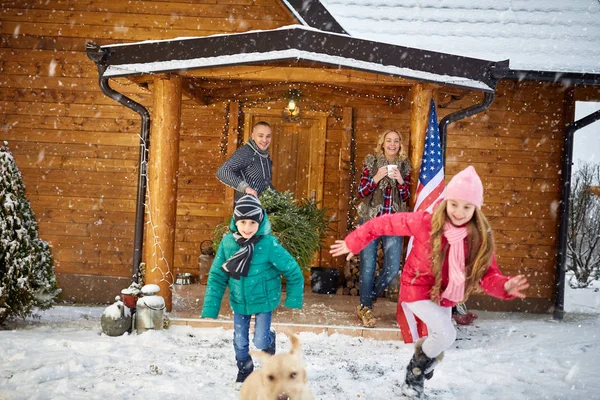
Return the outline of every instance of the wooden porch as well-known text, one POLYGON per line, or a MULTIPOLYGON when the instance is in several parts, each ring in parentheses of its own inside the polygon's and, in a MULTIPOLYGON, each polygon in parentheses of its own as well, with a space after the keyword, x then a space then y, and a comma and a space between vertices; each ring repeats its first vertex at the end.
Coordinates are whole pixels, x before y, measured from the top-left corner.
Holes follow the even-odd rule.
MULTIPOLYGON (((396 308, 397 303, 385 298, 379 298, 374 307, 374 314, 377 319, 377 326, 373 328, 363 328, 356 315, 355 311, 359 301, 359 296, 317 294, 312 292, 309 285, 305 288, 304 305, 302 310, 291 310, 281 306, 274 311, 272 327, 277 331, 288 335, 292 333, 305 332, 321 333, 326 332, 330 335, 336 333, 379 340, 402 340, 395 318, 396 308)), ((195 327, 221 327, 225 329, 233 329, 233 315, 229 305, 228 292, 224 296, 218 320, 200 318, 206 286, 196 283, 188 285, 173 285, 173 307, 168 317, 173 325, 185 325, 195 327)))

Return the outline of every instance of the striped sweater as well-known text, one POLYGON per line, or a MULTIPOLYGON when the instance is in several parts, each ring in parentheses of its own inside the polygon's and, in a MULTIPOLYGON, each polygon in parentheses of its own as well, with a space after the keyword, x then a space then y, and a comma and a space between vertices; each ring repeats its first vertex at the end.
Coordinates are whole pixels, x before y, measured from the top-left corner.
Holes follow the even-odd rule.
POLYGON ((261 151, 253 140, 249 139, 247 143, 241 147, 227 160, 218 169, 216 176, 222 183, 235 189, 235 199, 236 201, 245 194, 246 187, 249 187, 257 191, 259 195, 265 190, 272 187, 272 161, 267 151, 261 151))

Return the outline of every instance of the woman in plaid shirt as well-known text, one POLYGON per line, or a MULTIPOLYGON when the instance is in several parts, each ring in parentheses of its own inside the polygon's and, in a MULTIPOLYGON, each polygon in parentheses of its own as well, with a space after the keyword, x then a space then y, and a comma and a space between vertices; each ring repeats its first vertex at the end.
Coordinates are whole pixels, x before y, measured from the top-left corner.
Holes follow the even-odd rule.
MULTIPOLYGON (((379 138, 374 153, 369 155, 365 158, 363 171, 358 189, 358 196, 363 199, 358 209, 361 224, 377 216, 399 212, 407 211, 406 202, 409 198, 410 176, 411 166, 401 142, 401 135, 396 130, 387 130, 379 138)), ((364 327, 374 327, 377 322, 372 313, 373 303, 385 289, 399 272, 402 249, 402 237, 394 236, 384 236, 371 242, 360 253, 360 303, 357 308, 357 314, 364 327), (384 265, 375 279, 377 250, 380 241, 382 241, 384 257, 384 265)))

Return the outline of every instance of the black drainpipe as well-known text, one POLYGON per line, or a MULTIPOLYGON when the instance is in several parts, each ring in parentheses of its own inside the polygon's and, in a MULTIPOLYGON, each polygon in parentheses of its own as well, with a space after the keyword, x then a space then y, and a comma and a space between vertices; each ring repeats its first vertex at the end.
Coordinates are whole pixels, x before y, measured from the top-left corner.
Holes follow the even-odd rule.
POLYGON ((142 259, 143 239, 144 217, 144 203, 146 191, 147 162, 148 158, 150 123, 150 115, 148 111, 145 107, 124 95, 111 88, 108 81, 110 79, 103 76, 107 67, 106 62, 107 53, 99 46, 90 42, 86 46, 87 56, 97 65, 99 76, 99 86, 103 93, 117 102, 129 108, 141 116, 140 145, 138 177, 134 239, 134 248, 132 272, 132 280, 137 283, 139 268, 142 259))
POLYGON ((440 134, 440 139, 442 150, 442 158, 444 165, 444 170, 446 165, 446 149, 447 129, 449 124, 487 110, 491 105, 495 97, 494 92, 486 92, 481 103, 469 107, 447 115, 439 122, 440 134))
POLYGON ((568 238, 568 230, 571 182, 572 164, 574 136, 575 132, 584 127, 600 120, 600 110, 599 110, 569 125, 566 130, 564 140, 564 153, 561 172, 563 180, 563 187, 560 204, 559 225, 559 244, 556 267, 558 278, 555 289, 555 306, 553 316, 554 319, 562 320, 564 316, 564 302, 565 280, 567 254, 566 250, 568 238))

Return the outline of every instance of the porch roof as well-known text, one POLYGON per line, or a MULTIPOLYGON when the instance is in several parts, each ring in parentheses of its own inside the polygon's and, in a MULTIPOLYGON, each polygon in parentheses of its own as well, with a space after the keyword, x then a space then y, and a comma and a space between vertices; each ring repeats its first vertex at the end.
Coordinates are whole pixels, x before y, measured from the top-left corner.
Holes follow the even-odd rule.
POLYGON ((360 70, 490 92, 496 87, 491 71, 505 69, 507 62, 496 62, 435 52, 351 37, 340 33, 326 32, 305 26, 293 25, 279 29, 202 37, 184 38, 101 46, 104 56, 102 62, 106 67, 103 77, 125 77, 156 73, 175 72, 219 66, 265 63, 277 61, 307 61, 360 70))

